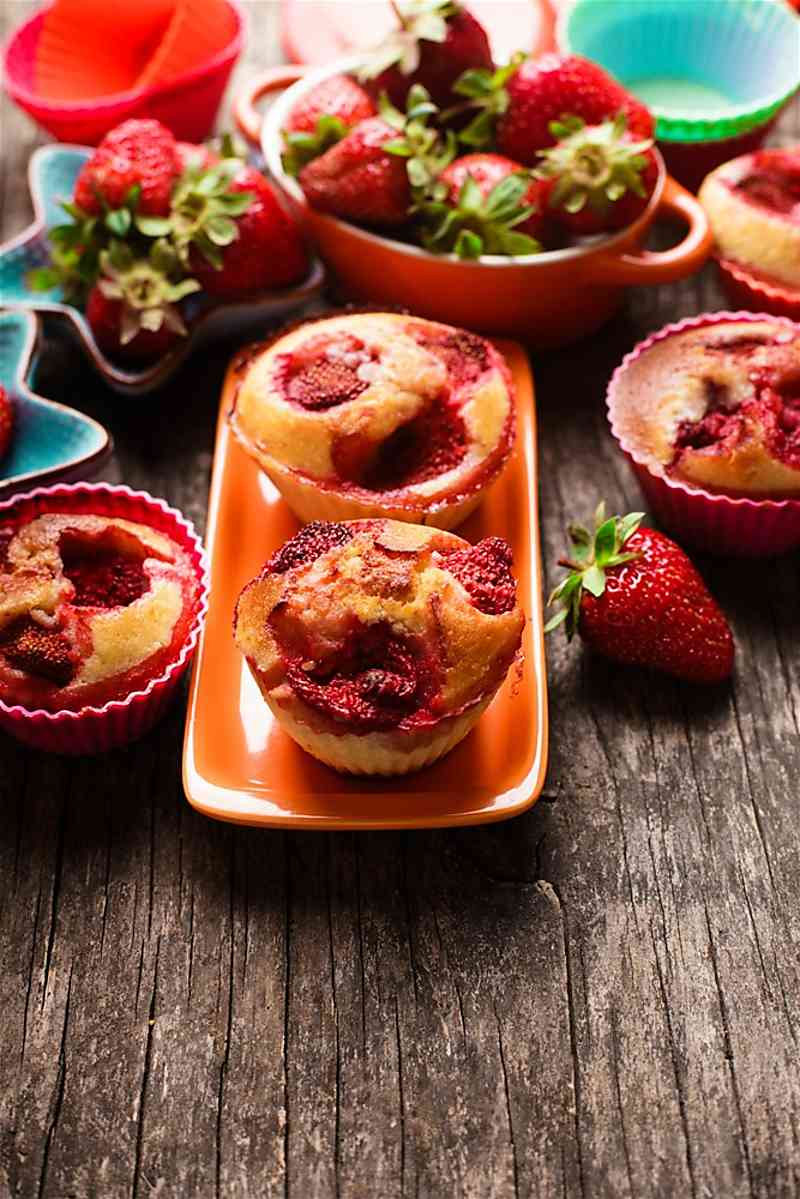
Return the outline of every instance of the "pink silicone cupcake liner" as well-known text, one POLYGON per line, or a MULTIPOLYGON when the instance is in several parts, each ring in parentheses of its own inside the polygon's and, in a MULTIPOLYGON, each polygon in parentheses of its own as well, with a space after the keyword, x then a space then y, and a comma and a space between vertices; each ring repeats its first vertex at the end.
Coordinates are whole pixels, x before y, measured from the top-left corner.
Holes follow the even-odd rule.
POLYGON ((626 445, 615 423, 615 409, 619 380, 632 362, 658 342, 689 329, 737 321, 777 320, 796 330, 795 323, 770 313, 726 312, 702 314, 667 326, 637 345, 625 358, 612 376, 607 395, 608 416, 612 434, 631 463, 651 512, 676 539, 700 550, 720 555, 746 557, 769 557, 783 554, 800 546, 800 499, 762 500, 711 493, 673 478, 654 474, 643 457, 626 445))
POLYGON ((49 712, 0 703, 0 728, 27 744, 46 751, 68 754, 96 754, 127 744, 146 733, 164 713, 193 654, 206 612, 208 601, 208 573, 203 547, 191 523, 162 500, 121 485, 78 483, 36 489, 0 503, 0 523, 28 521, 43 513, 54 511, 119 517, 150 526, 174 540, 188 555, 197 574, 198 590, 193 624, 180 653, 159 676, 151 680, 144 689, 133 692, 123 700, 113 700, 100 707, 86 707, 77 711, 49 712))
POLYGON ((785 317, 794 321, 800 321, 800 291, 761 279, 751 273, 745 268, 729 260, 717 259, 717 266, 722 284, 731 303, 752 311, 785 317))

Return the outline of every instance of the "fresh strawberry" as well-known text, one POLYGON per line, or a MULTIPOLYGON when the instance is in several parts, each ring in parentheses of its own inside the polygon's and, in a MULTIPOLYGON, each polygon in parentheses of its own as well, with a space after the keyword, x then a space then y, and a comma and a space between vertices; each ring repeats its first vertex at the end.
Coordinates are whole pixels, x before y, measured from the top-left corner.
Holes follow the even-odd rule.
POLYGON ((128 246, 118 242, 101 254, 101 276, 87 298, 86 316, 99 346, 110 355, 133 361, 142 361, 161 357, 187 331, 177 305, 183 298, 199 290, 199 283, 193 279, 171 280, 181 272, 176 254, 163 242, 156 242, 147 259, 136 259, 128 246))
POLYGON ((473 68, 493 69, 492 56, 487 34, 481 25, 463 5, 453 0, 411 0, 401 3, 391 2, 398 19, 398 28, 374 53, 361 77, 376 97, 385 92, 396 106, 403 108, 410 88, 415 82, 424 86, 436 105, 443 106, 453 102, 453 86, 464 71, 473 68))
POLYGON ((594 534, 579 526, 570 526, 570 559, 560 563, 571 571, 550 597, 550 603, 560 605, 560 610, 545 628, 547 632, 564 622, 569 640, 577 632, 590 648, 613 661, 649 667, 695 683, 718 684, 729 678, 733 669, 734 645, 728 622, 686 554, 673 541, 655 530, 639 528, 643 513, 606 519, 603 503, 596 512, 594 534))
POLYGON ((360 122, 376 115, 376 106, 372 98, 356 80, 347 75, 340 74, 328 78, 313 88, 291 109, 283 133, 286 149, 283 155, 283 167, 289 173, 296 176, 302 167, 340 140, 360 122))
POLYGON ((0 460, 4 457, 9 447, 14 428, 14 414, 11 400, 4 388, 0 384, 0 460))
POLYGON ((552 186, 549 181, 535 179, 520 165, 502 156, 488 153, 476 153, 456 159, 442 172, 432 190, 432 200, 420 206, 420 212, 429 229, 422 237, 428 248, 441 251, 453 251, 461 257, 474 257, 483 253, 502 254, 531 254, 541 250, 540 239, 548 234, 552 220, 547 209, 547 196, 552 186))
POLYGON ((122 209, 135 202, 135 211, 146 216, 165 216, 169 211, 172 191, 182 166, 177 143, 171 132, 156 119, 133 119, 124 122, 108 133, 82 168, 77 178, 74 191, 74 203, 87 215, 99 215, 105 211, 122 209))
POLYGON ((362 122, 341 141, 306 166, 298 178, 306 198, 313 207, 347 219, 373 225, 400 225, 406 221, 415 198, 428 187, 454 156, 455 144, 452 135, 443 140, 426 122, 436 111, 425 89, 415 85, 409 92, 406 117, 387 102, 381 104, 381 115, 362 122))
POLYGON ((526 165, 534 165, 538 152, 555 144, 557 139, 551 131, 551 124, 567 116, 577 116, 589 125, 596 125, 620 113, 625 115, 629 134, 635 138, 652 138, 655 123, 649 110, 597 64, 574 55, 564 56, 550 54, 537 59, 526 59, 505 83, 506 106, 497 123, 496 134, 497 147, 500 152, 526 165))
POLYGON ((536 175, 551 186, 549 204, 555 216, 564 228, 578 235, 598 234, 627 226, 645 210, 658 180, 659 168, 649 139, 634 141, 626 133, 626 118, 622 114, 597 126, 588 126, 578 118, 567 118, 563 123, 553 122, 551 132, 560 139, 555 146, 544 151, 536 175))
POLYGON ((300 281, 308 272, 308 256, 299 228, 281 204, 271 186, 258 171, 234 159, 224 159, 209 173, 182 181, 173 203, 173 238, 192 275, 209 295, 232 297, 289 286, 300 281))

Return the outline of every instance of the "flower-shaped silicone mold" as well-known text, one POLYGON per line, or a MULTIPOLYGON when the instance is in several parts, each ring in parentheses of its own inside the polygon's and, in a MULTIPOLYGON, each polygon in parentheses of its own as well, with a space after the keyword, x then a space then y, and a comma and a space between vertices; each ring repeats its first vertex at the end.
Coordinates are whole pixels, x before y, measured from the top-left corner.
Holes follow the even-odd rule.
POLYGON ((111 452, 112 440, 104 427, 86 415, 36 394, 30 388, 27 381, 35 373, 36 319, 32 314, 17 310, 0 311, 0 383, 11 398, 14 414, 14 433, 7 453, 0 461, 0 498, 38 483, 49 482, 93 473, 111 452))
POLYGON ((98 346, 91 329, 82 312, 73 305, 65 302, 58 288, 45 292, 32 292, 26 284, 26 276, 31 269, 46 263, 49 256, 48 229, 64 220, 60 202, 71 197, 78 172, 92 151, 86 147, 58 144, 38 148, 30 158, 29 183, 34 209, 34 222, 17 237, 0 245, 0 302, 63 318, 75 332, 88 358, 97 371, 114 390, 129 395, 143 394, 160 386, 175 372, 187 356, 202 343, 231 334, 261 332, 267 322, 284 317, 320 295, 325 273, 318 260, 314 259, 308 278, 298 286, 261 294, 238 301, 216 300, 202 293, 189 297, 186 303, 186 321, 190 334, 155 363, 139 370, 127 370, 109 359, 98 346))

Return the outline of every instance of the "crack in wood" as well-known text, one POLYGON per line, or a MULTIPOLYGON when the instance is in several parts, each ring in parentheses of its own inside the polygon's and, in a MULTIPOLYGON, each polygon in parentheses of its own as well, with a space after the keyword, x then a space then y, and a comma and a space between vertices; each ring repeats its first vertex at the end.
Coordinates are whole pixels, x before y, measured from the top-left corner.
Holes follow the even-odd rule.
POLYGON ((512 1161, 512 1170, 514 1194, 514 1199, 519 1199, 519 1172, 511 1104, 510 1089, 500 1018, 495 1004, 493 1004, 497 1033, 499 1055, 502 1073, 506 1112, 512 1161))
POLYGON ((148 1011, 148 1021, 145 1041, 143 1065, 136 1114, 136 1134, 131 1192, 131 1199, 137 1199, 142 1171, 142 1158, 147 1092, 150 1081, 153 1039, 155 1026, 161 940, 160 934, 156 940, 155 959, 153 973, 153 980, 148 1011))
POLYGON ((66 1083, 67 1066, 66 1062, 67 1032, 69 1020, 73 972, 74 966, 70 965, 70 969, 58 1056, 58 1069, 55 1092, 44 1138, 44 1147, 37 1194, 38 1199, 42 1199, 44 1195, 51 1149, 62 1108, 66 1083))

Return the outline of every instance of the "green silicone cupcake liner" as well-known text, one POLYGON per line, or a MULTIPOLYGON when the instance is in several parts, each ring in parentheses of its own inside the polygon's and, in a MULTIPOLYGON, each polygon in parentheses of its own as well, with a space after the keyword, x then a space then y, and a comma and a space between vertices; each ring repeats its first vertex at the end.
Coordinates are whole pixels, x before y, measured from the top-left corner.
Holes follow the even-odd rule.
POLYGON ((800 20, 786 0, 573 0, 561 14, 557 34, 560 50, 592 58, 643 99, 655 114, 657 140, 687 143, 723 140, 740 135, 767 123, 800 86, 800 20))

